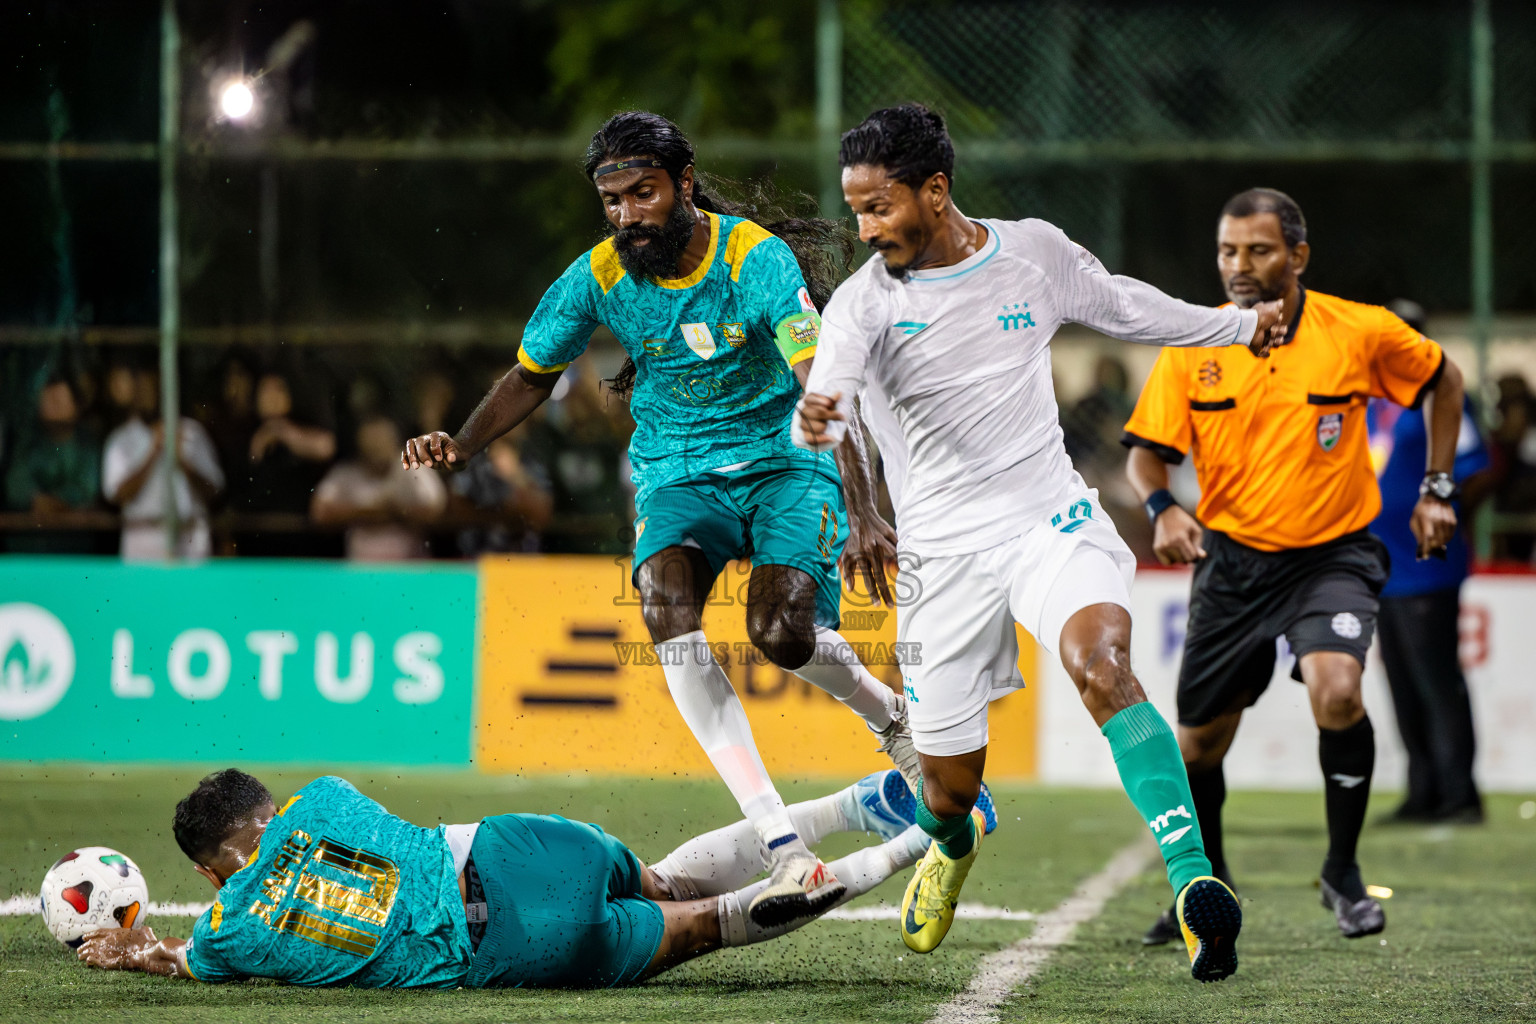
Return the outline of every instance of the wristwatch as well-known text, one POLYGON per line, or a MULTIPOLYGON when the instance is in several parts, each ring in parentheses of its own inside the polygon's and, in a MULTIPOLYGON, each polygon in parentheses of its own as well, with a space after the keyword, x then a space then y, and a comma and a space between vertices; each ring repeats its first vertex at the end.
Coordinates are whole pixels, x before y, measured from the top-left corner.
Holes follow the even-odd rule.
POLYGON ((1445 472, 1428 472, 1420 483, 1419 492, 1421 497, 1427 496, 1443 502, 1449 502, 1459 496, 1460 491, 1451 475, 1445 472))

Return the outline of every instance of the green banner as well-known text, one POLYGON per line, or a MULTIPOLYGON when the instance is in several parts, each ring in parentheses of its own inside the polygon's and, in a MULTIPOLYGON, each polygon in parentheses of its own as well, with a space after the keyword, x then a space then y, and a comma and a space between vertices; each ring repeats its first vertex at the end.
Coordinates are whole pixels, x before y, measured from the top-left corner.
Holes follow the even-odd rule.
POLYGON ((468 765, 472 725, 476 579, 473 566, 360 567, 339 563, 237 560, 186 566, 127 565, 108 559, 0 557, 0 759, 221 761, 231 764, 320 761, 468 765))

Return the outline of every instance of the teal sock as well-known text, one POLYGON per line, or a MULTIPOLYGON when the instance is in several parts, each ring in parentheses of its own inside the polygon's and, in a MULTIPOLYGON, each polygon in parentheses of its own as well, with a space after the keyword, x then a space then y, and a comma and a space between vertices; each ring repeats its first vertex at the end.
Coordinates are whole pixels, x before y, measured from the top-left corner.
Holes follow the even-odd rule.
POLYGON ((1109 742, 1126 793, 1159 842, 1159 849, 1165 861, 1168 878, 1176 894, 1194 878, 1211 874, 1183 761, 1173 732, 1157 710, 1148 701, 1132 705, 1113 716, 1100 730, 1109 742))
POLYGON ((951 818, 941 819, 934 815, 925 803, 921 779, 916 796, 916 822, 924 832, 933 838, 939 845, 940 851, 952 859, 962 857, 969 853, 975 844, 974 822, 970 812, 951 818))

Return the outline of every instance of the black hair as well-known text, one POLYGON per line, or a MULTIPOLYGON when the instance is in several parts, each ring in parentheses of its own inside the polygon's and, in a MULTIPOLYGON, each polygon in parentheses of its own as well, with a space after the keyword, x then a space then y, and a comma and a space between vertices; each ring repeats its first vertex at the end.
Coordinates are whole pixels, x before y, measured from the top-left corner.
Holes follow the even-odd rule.
POLYGON ((1422 305, 1415 301, 1404 298, 1392 299, 1387 305, 1387 308, 1420 334, 1425 333, 1427 314, 1422 305))
POLYGON ((177 804, 173 822, 173 833, 180 848, 195 863, 203 864, 217 853, 220 845, 234 833, 255 810, 273 802, 271 795, 264 785, 253 777, 233 767, 205 776, 193 791, 177 804))
POLYGON ((942 114, 916 103, 876 110, 858 125, 842 135, 839 152, 839 165, 844 168, 864 164, 883 168, 891 178, 915 190, 935 174, 942 172, 953 185, 955 156, 952 142, 942 114))
MULTIPOLYGON (((809 296, 818 309, 823 308, 839 282, 849 273, 855 253, 855 237, 841 221, 816 217, 816 201, 803 193, 781 193, 768 179, 740 182, 704 174, 695 169, 690 199, 697 209, 753 221, 787 243, 799 264, 809 296)), ((682 172, 695 163, 694 148, 678 126, 662 116, 641 110, 614 114, 593 136, 582 163, 588 178, 606 162, 625 157, 651 157, 661 162, 680 195, 682 172)), ((636 366, 630 358, 612 379, 604 381, 615 395, 627 400, 635 382, 636 366)))
POLYGON ((1300 207, 1290 196, 1278 190, 1266 188, 1250 188, 1231 197, 1222 208, 1221 215, 1241 218, 1271 212, 1278 217, 1284 242, 1289 249, 1307 241, 1306 221, 1300 207))

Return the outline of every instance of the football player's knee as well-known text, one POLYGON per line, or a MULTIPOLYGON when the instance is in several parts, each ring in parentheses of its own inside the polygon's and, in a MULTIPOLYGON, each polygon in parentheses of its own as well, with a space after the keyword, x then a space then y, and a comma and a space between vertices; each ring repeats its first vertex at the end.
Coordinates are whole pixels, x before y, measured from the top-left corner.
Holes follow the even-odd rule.
POLYGON ((697 612, 689 603, 662 601, 648 601, 642 604, 642 615, 653 643, 659 643, 701 629, 701 619, 697 612))
POLYGON ((1357 681, 1343 678, 1326 680, 1318 689, 1317 704, 1320 717, 1330 721, 1354 721, 1364 714, 1364 708, 1360 685, 1357 681))
POLYGON ((923 788, 924 802, 932 814, 939 818, 951 818, 969 813, 979 795, 980 788, 978 779, 973 786, 970 779, 956 779, 946 780, 925 774, 923 788))
POLYGON ((748 620, 749 640, 775 665, 788 670, 798 669, 810 662, 815 652, 814 623, 808 620, 803 622, 790 610, 782 608, 753 614, 749 609, 748 620))

